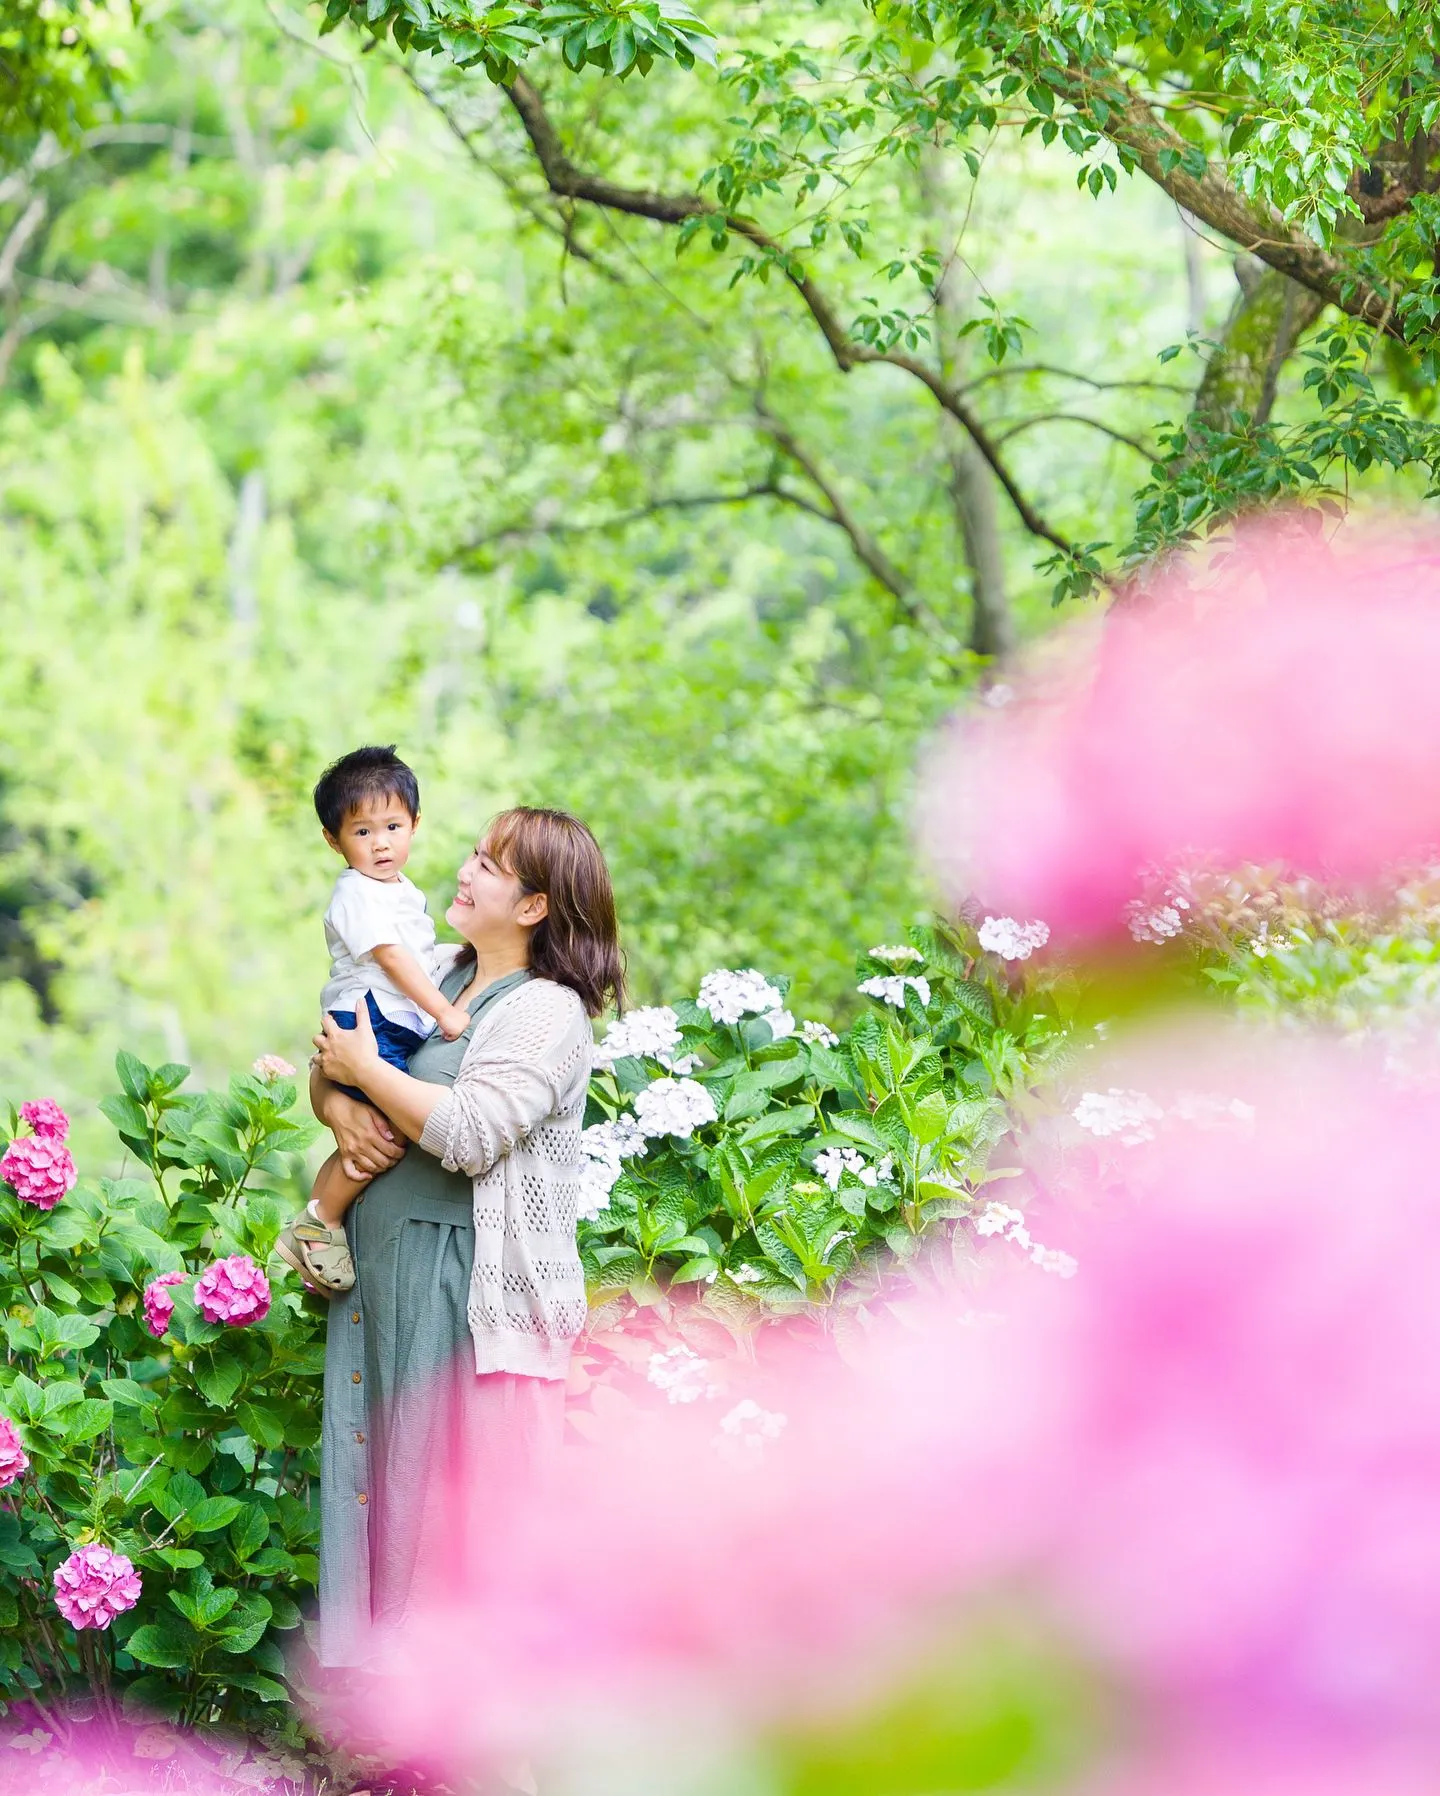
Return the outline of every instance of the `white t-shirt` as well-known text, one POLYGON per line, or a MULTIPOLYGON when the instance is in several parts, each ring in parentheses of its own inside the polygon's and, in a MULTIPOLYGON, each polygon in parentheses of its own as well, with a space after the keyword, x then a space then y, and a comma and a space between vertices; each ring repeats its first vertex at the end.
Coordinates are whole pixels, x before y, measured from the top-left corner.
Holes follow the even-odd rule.
POLYGON ((436 1028, 435 1021, 397 987, 374 960, 373 949, 388 944, 404 946, 432 979, 435 971, 436 933, 421 891, 402 874, 393 880, 376 880, 348 867, 337 879, 324 919, 326 942, 332 958, 331 973, 321 995, 322 1011, 357 1009, 366 990, 372 991, 381 1013, 391 1021, 427 1036, 436 1028))

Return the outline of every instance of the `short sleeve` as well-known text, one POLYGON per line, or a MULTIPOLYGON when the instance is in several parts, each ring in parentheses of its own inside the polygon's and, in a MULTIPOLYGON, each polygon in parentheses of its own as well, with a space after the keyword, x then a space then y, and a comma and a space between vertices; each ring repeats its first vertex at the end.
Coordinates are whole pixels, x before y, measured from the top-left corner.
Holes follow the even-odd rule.
POLYGON ((357 959, 380 945, 402 944, 402 934, 393 908, 374 888, 376 883, 361 876, 355 879, 343 878, 337 885, 327 913, 328 922, 351 956, 357 959))

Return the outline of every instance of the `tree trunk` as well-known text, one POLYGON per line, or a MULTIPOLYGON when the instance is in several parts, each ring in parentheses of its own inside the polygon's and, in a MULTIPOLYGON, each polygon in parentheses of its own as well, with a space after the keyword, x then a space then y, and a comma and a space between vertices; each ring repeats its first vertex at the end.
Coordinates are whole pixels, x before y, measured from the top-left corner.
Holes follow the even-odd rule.
MULTIPOLYGON (((993 475, 983 456, 952 415, 941 412, 940 429, 949 474, 947 484, 961 549, 970 579, 972 605, 968 645, 975 654, 1001 661, 1013 652, 1017 636, 1007 594, 1004 559, 993 475)), ((948 382, 956 380, 966 300, 954 260, 945 265, 937 288, 935 318, 936 347, 942 374, 948 382)), ((955 239, 954 219, 949 206, 944 169, 927 156, 921 162, 921 192, 928 212, 943 239, 955 239)))
POLYGON ((1266 424, 1273 408, 1280 371, 1302 336, 1322 313, 1326 301, 1288 277, 1245 256, 1236 261, 1236 275, 1242 289, 1203 374, 1194 405, 1194 417, 1213 430, 1233 430, 1243 413, 1254 428, 1266 424))
POLYGON ((968 646, 977 654, 1002 660, 1016 647, 1014 623, 1006 594, 1005 573, 993 477, 982 456, 954 420, 947 415, 942 418, 950 473, 949 490, 971 581, 972 609, 968 646))

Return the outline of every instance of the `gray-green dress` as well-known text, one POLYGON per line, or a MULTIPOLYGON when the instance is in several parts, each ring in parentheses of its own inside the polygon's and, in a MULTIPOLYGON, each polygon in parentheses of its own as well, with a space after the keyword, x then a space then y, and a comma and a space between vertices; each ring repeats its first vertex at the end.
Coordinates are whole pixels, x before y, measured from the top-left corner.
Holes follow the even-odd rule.
MULTIPOLYGON (((373 1180, 349 1214, 347 1230, 358 1274, 355 1289, 332 1303, 328 1325, 322 1444, 319 1659, 329 1667, 360 1666, 373 1650, 375 1629, 402 1621, 413 1589, 428 1574, 440 1574, 448 1548, 447 1477, 485 1457, 490 1446, 512 1460, 517 1450, 540 1456, 558 1440, 563 1424, 563 1382, 504 1374, 477 1375, 466 1311, 473 1255, 472 1182, 413 1145, 399 1164, 373 1180)), ((471 1037, 469 1030, 453 1043, 436 1032, 411 1057, 409 1073, 426 1082, 453 1084, 471 1037)), ((490 985, 468 1004, 473 1022, 484 1010, 530 975, 519 971, 490 985)), ((440 988, 454 1002, 471 977, 463 966, 445 977, 440 988)))

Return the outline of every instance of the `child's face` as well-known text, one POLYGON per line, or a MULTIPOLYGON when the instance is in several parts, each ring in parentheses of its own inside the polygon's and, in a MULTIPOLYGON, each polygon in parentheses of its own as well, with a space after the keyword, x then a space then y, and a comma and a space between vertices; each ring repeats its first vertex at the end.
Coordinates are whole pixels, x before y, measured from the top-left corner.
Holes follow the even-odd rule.
POLYGON ((418 817, 412 819, 403 802, 395 797, 379 797, 362 802, 347 813, 336 835, 325 832, 326 840, 345 860, 350 868, 374 879, 391 880, 396 879, 408 860, 418 817))

